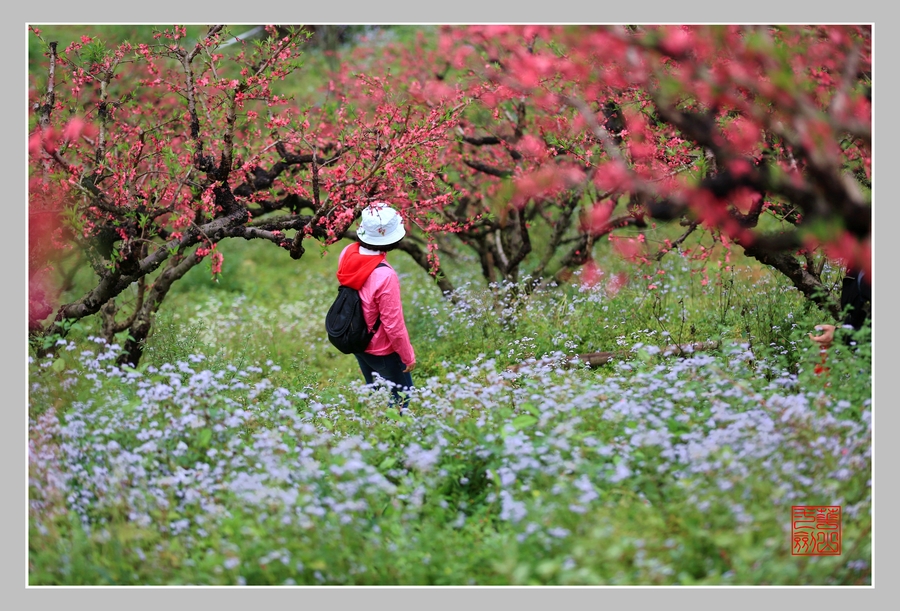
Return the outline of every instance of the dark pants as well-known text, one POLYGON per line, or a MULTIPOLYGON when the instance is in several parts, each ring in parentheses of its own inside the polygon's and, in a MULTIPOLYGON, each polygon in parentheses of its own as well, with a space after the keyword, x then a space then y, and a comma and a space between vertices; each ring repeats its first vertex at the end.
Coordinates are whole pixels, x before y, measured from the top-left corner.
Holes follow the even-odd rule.
POLYGON ((403 391, 413 388, 413 383, 411 373, 405 372, 406 366, 401 360, 398 353, 395 352, 384 356, 361 353, 355 354, 364 377, 367 384, 371 385, 376 383, 375 372, 390 383, 392 396, 391 405, 398 405, 401 409, 408 406, 409 401, 403 391))

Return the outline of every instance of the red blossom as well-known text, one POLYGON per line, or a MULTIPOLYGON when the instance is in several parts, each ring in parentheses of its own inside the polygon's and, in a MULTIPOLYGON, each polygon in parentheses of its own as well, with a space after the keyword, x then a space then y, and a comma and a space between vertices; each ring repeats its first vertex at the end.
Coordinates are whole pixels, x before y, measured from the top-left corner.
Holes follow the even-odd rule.
POLYGON ((694 42, 694 38, 686 28, 665 28, 660 46, 664 53, 677 57, 681 56, 688 52, 693 46, 694 42))
POLYGON ((743 155, 755 155, 761 143, 762 133, 760 126, 750 121, 743 117, 738 117, 726 124, 723 130, 726 139, 738 154, 743 155))
POLYGON ((582 222, 582 231, 588 232, 594 234, 599 234, 607 228, 607 223, 616 204, 610 200, 597 203, 591 206, 588 213, 582 222))
MULTIPOLYGON (((816 180, 827 167, 871 175, 871 148, 865 137, 872 109, 861 82, 852 83, 832 114, 831 105, 846 65, 865 75, 871 68, 871 31, 858 26, 786 27, 675 25, 651 26, 565 26, 551 25, 442 26, 434 42, 422 34, 416 45, 382 44, 375 50, 363 44, 341 58, 311 102, 294 103, 278 85, 290 76, 288 65, 301 51, 282 32, 259 48, 271 61, 261 73, 251 44, 234 54, 217 52, 215 40, 203 42, 205 51, 188 78, 170 55, 191 44, 182 25, 158 34, 166 42, 117 47, 118 73, 108 84, 108 101, 135 100, 105 107, 104 139, 96 138, 100 107, 97 66, 82 64, 78 54, 89 37, 70 46, 49 127, 34 128, 28 142, 32 172, 62 169, 70 174, 59 182, 65 193, 84 198, 83 175, 95 177, 103 195, 78 220, 86 236, 99 227, 118 226, 122 239, 135 237, 127 225, 145 208, 166 241, 189 239, 197 246, 195 226, 243 206, 259 224, 278 202, 293 201, 292 218, 311 218, 293 229, 329 242, 340 238, 365 203, 385 199, 400 209, 408 222, 428 232, 427 261, 436 270, 441 252, 432 236, 443 232, 474 240, 517 205, 532 223, 555 223, 572 204, 572 232, 602 234, 615 209, 636 203, 643 222, 659 201, 703 223, 726 246, 751 244, 755 233, 738 225, 731 212, 751 212, 763 191, 786 200, 791 193, 821 193, 820 201, 834 196, 816 180), (752 183, 775 174, 786 186, 770 182, 756 189, 728 187, 719 198, 705 188, 705 181, 727 178, 752 183), (288 162, 317 152, 316 182, 310 164, 288 162), (793 50, 786 55, 771 52, 774 44, 793 50)), ((829 255, 867 259, 869 243, 848 234, 829 245, 829 255)), ((638 263, 648 245, 612 228, 611 244, 625 257, 638 263)), ((215 243, 203 243, 195 252, 210 259, 214 276, 222 269, 215 243)), ((845 201, 830 208, 840 223, 845 201)), ((800 209, 794 223, 818 211, 800 209)), ((573 253, 574 266, 584 260, 583 251, 573 253)))
POLYGON ((580 280, 582 284, 591 287, 595 286, 601 280, 605 273, 596 263, 592 258, 583 265, 580 280))
POLYGON ((612 274, 606 286, 606 291, 611 297, 616 295, 619 291, 629 283, 628 275, 623 272, 619 272, 612 274))
POLYGON ((639 256, 641 249, 639 242, 632 238, 614 238, 610 235, 610 240, 612 243, 615 251, 624 259, 630 262, 634 262, 639 256))

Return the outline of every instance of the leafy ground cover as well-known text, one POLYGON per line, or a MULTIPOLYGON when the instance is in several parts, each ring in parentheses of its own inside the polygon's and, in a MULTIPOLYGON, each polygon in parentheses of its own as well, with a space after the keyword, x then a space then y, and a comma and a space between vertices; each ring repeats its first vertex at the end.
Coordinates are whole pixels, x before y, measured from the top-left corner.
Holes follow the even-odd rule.
POLYGON ((31 584, 397 584, 489 585, 510 584, 870 584, 871 578, 871 353, 867 332, 831 350, 825 372, 815 373, 820 357, 805 334, 824 317, 775 275, 727 260, 700 271, 673 255, 651 270, 611 266, 597 283, 561 287, 485 286, 463 272, 475 266, 463 256, 448 264, 460 286, 452 300, 443 298, 425 273, 398 254, 391 257, 401 276, 406 314, 419 359, 410 407, 402 415, 387 407, 387 391, 365 387, 352 359, 336 352, 323 336, 322 318, 333 293, 334 246, 330 254, 295 265, 242 243, 230 252, 218 284, 199 268, 167 302, 138 369, 116 367, 117 346, 97 340, 89 321, 61 341, 56 357, 31 359, 29 409, 29 578, 31 584), (843 510, 842 554, 838 556, 793 556, 791 544, 791 505, 840 505, 843 510), (600 350, 617 351, 611 362, 595 368, 574 362, 575 355, 600 350), (718 349, 674 354, 665 347, 714 340, 718 349))

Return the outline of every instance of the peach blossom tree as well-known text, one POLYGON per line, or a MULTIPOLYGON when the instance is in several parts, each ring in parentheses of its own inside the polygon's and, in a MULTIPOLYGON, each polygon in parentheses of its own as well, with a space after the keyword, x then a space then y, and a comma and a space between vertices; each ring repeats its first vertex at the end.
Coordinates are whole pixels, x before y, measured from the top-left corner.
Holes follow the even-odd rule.
MULTIPOLYGON (((343 93, 331 91, 322 104, 297 101, 280 92, 302 67, 303 44, 309 35, 303 28, 267 28, 268 35, 259 41, 234 41, 226 26, 211 26, 200 40, 189 40, 182 26, 157 32, 151 42, 108 47, 87 35, 63 49, 47 40, 43 72, 32 76, 30 158, 30 326, 33 336, 52 338, 73 321, 96 314, 103 316, 106 336, 127 332, 122 362, 138 363, 154 316, 173 284, 201 262, 208 262, 213 277, 221 271, 223 257, 218 244, 226 238, 268 241, 296 260, 302 258, 306 237, 329 243, 342 238, 361 209, 374 200, 391 200, 412 220, 445 206, 451 194, 436 182, 435 160, 463 101, 425 107, 391 93, 388 81, 356 74, 353 94, 366 102, 358 106, 343 93), (67 247, 83 251, 95 274, 95 285, 76 301, 55 305, 50 273, 67 247), (135 285, 137 298, 126 312, 117 299, 124 291, 135 285)), ((428 267, 427 252, 411 241, 404 249, 428 267)))
POLYGON ((580 267, 588 281, 604 273, 594 259, 597 249, 609 247, 640 265, 676 252, 702 259, 710 249, 687 250, 685 239, 700 228, 718 245, 737 249, 784 274, 810 299, 836 314, 839 301, 823 282, 823 264, 830 259, 871 269, 871 27, 850 25, 633 26, 495 25, 423 27, 414 40, 346 47, 309 100, 292 97, 291 81, 301 75, 308 29, 268 25, 263 39, 237 40, 227 26, 212 26, 198 39, 189 39, 183 26, 158 31, 150 42, 109 47, 88 35, 62 49, 32 28, 46 51, 32 74, 29 207, 30 329, 34 337, 52 338, 73 321, 99 313, 107 336, 128 332, 123 362, 137 363, 155 314, 174 283, 202 262, 216 275, 222 267, 222 239, 263 240, 301 260, 306 238, 327 244, 354 234, 349 228, 363 206, 380 199, 393 202, 416 231, 403 247, 448 293, 454 287, 439 266, 442 249, 471 248, 487 281, 550 280, 565 281, 580 267), (56 303, 51 275, 65 269, 61 257, 73 248, 85 253, 96 278, 93 287, 72 303, 56 303), (652 252, 634 231, 661 223, 681 224, 680 236, 652 252), (120 295, 133 289, 137 297, 126 306, 120 295))

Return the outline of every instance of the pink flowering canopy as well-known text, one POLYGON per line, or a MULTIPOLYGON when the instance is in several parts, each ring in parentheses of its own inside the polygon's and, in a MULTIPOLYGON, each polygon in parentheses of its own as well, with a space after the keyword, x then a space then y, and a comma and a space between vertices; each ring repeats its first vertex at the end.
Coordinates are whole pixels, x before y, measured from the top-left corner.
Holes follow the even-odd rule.
POLYGON ((813 254, 871 268, 871 28, 867 26, 635 26, 497 25, 425 27, 411 43, 358 42, 306 97, 298 93, 309 29, 268 26, 262 39, 238 40, 226 26, 212 26, 197 39, 180 26, 159 30, 150 40, 111 46, 85 35, 60 50, 35 27, 31 33, 45 43, 45 56, 32 59, 30 162, 30 324, 34 333, 58 332, 62 322, 107 311, 112 331, 127 329, 134 341, 129 358, 135 363, 152 316, 174 282, 202 261, 217 275, 224 259, 218 243, 226 238, 262 239, 300 260, 306 238, 328 244, 347 236, 360 210, 372 201, 390 201, 426 241, 424 250, 409 241, 403 249, 436 276, 442 291, 453 287, 439 270, 442 241, 457 240, 477 253, 486 279, 515 279, 526 262, 533 278, 566 279, 578 266, 594 273, 593 254, 601 239, 635 263, 647 260, 646 245, 619 230, 670 221, 709 229, 722 246, 738 248, 787 275, 802 292, 830 308, 813 254), (96 286, 73 303, 58 304, 52 277, 66 251, 77 244, 98 276, 96 286), (138 282, 139 302, 125 323, 115 323, 115 298, 138 282), (550 228, 548 242, 535 244, 530 234, 541 222, 550 228))
POLYGON ((640 226, 648 221, 684 218, 716 231, 726 246, 734 244, 786 274, 810 296, 818 283, 803 259, 818 248, 849 265, 870 268, 871 192, 871 30, 862 26, 483 26, 442 28, 438 51, 420 65, 444 67, 440 83, 455 73, 475 103, 460 123, 461 144, 455 151, 461 194, 505 191, 506 200, 530 218, 548 216, 555 225, 573 208, 578 212, 583 238, 569 254, 569 262, 585 262, 592 241, 624 225, 640 226), (617 207, 628 211, 615 217, 617 207))

